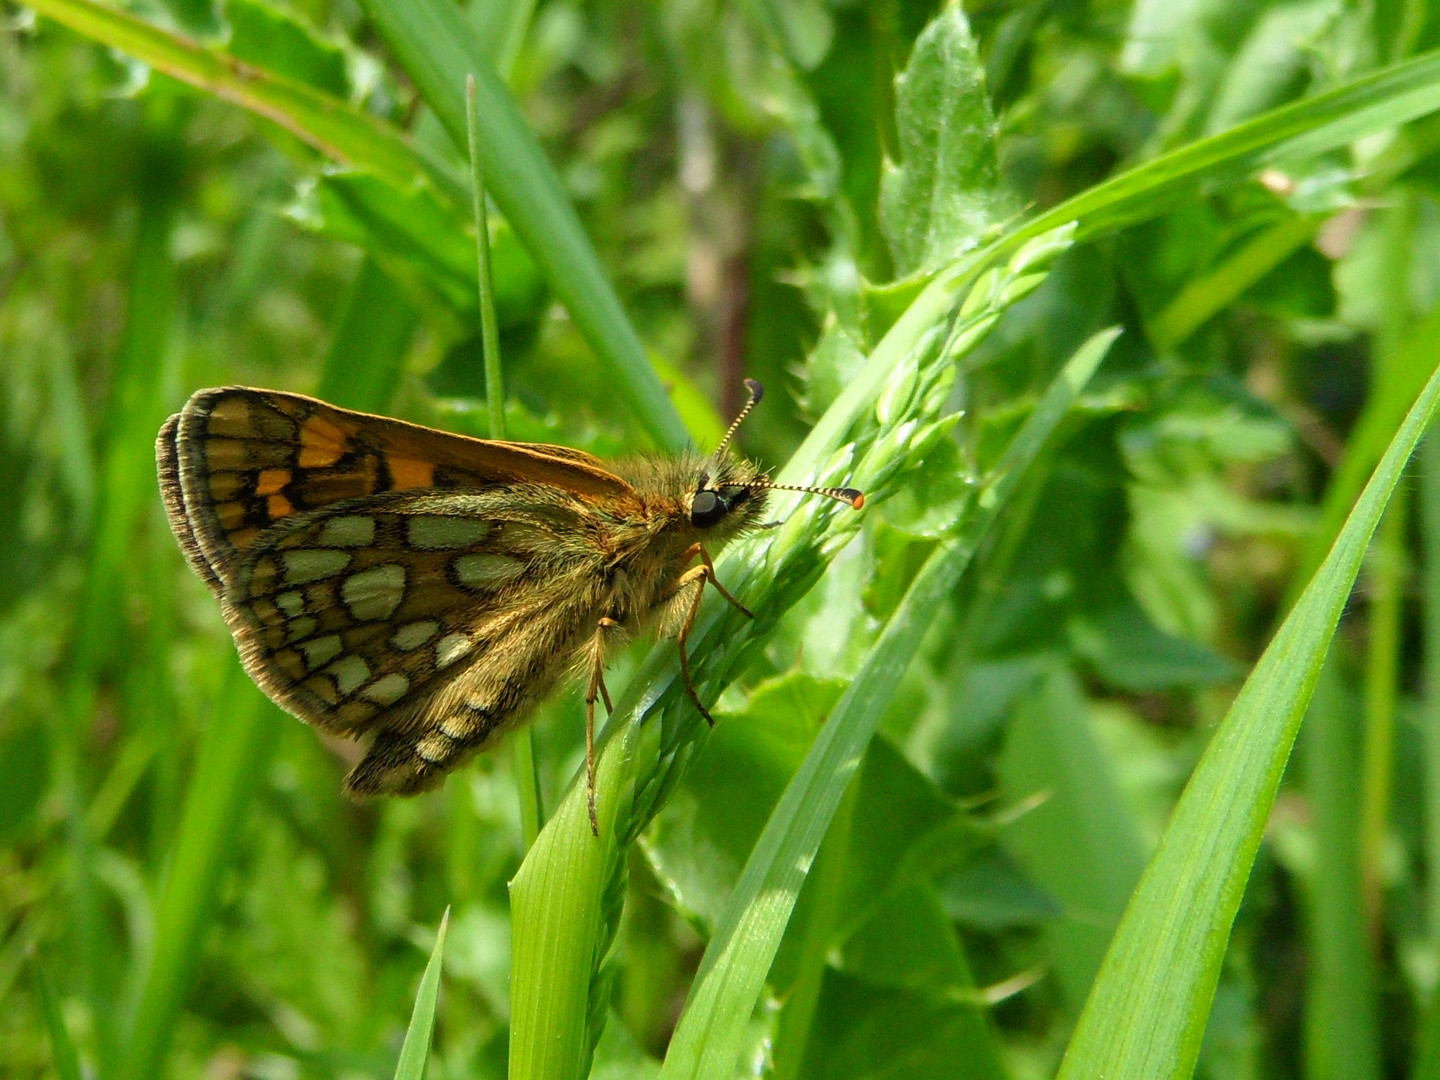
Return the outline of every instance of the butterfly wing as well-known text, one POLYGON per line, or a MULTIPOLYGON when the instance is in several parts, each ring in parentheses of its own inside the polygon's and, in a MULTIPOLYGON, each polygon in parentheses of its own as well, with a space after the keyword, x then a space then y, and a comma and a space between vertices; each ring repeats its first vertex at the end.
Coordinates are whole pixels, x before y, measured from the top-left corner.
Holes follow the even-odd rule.
POLYGON ((390 492, 290 516, 266 532, 240 557, 224 587, 222 603, 248 673, 281 706, 316 726, 352 737, 374 732, 368 755, 345 781, 356 794, 410 794, 433 785, 443 774, 522 717, 566 669, 584 637, 593 632, 603 586, 603 556, 582 538, 600 524, 579 499, 539 485, 517 485, 483 492, 390 492))
POLYGON ((634 489, 589 455, 568 448, 472 439, 396 420, 342 409, 308 397, 274 391, 234 387, 199 391, 163 426, 156 444, 160 482, 171 526, 193 569, 220 595, 240 554, 253 548, 270 529, 295 515, 378 493, 426 488, 480 490, 518 483, 553 486, 583 499, 634 497, 634 489))

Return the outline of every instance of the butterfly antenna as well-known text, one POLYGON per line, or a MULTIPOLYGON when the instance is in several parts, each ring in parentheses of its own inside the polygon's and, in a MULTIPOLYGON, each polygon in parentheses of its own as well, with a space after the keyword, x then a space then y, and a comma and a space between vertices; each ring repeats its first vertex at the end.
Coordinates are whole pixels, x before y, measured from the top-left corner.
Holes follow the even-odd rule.
POLYGON ((750 396, 747 402, 738 415, 730 425, 713 454, 718 457, 727 445, 737 429, 759 402, 763 399, 764 389, 761 383, 752 379, 745 379, 744 383, 750 396))
POLYGON ((858 510, 863 507, 865 500, 864 494, 856 489, 846 488, 779 485, 762 479, 752 486, 773 490, 784 490, 821 495, 849 505, 853 509, 858 510))

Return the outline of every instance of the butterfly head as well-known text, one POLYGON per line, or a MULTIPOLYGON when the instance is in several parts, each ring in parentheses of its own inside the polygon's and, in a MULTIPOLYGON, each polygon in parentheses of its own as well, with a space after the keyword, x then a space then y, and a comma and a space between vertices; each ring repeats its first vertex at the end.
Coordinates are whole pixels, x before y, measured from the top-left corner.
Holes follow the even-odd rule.
POLYGON ((746 379, 745 384, 750 395, 748 402, 730 426, 707 465, 700 473, 690 506, 690 524, 698 529, 709 530, 724 525, 728 533, 756 525, 764 509, 769 490, 790 490, 822 495, 845 503, 858 510, 864 503, 864 495, 855 489, 776 485, 749 463, 736 460, 725 451, 737 428, 763 396, 763 388, 758 381, 746 379))

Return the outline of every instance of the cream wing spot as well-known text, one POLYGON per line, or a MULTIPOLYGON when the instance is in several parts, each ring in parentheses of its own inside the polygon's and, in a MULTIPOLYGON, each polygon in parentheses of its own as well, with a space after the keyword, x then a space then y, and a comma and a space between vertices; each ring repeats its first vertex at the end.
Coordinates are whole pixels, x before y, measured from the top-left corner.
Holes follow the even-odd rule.
POLYGON ((341 588, 341 596, 355 619, 359 621, 380 621, 388 618, 404 598, 406 577, 404 568, 397 564, 387 564, 357 573, 346 579, 341 588))
POLYGON ((308 637, 313 634, 317 626, 316 618, 309 616, 303 616, 292 620, 289 624, 289 641, 295 642, 308 637))
POLYGON ((309 549, 283 552, 286 582, 293 585, 305 583, 333 576, 344 570, 351 560, 351 555, 346 551, 309 549))
POLYGON ((312 670, 321 666, 340 654, 343 647, 339 635, 332 634, 302 644, 298 647, 305 657, 306 666, 312 670))
POLYGON ((448 635, 440 640, 435 647, 437 669, 444 669, 465 656, 474 649, 474 643, 466 634, 456 632, 448 635))
POLYGON ((331 665, 327 670, 334 678, 339 692, 343 695, 349 696, 370 677, 370 668, 361 657, 352 654, 345 656, 331 665))
POLYGON ((407 534, 411 545, 422 550, 447 550, 467 547, 477 542, 492 530, 489 522, 475 518, 445 515, 420 515, 408 519, 407 534))
POLYGON ((346 516, 332 519, 325 524, 315 542, 323 546, 337 548, 369 546, 374 543, 375 527, 375 519, 365 516, 346 516))
POLYGON ((363 690, 361 696, 380 705, 390 705, 397 701, 409 690, 410 680, 402 674, 392 672, 382 676, 363 690))
POLYGON ((468 588, 480 590, 499 587, 519 577, 524 572, 524 564, 510 556, 491 554, 465 555, 455 559, 453 564, 456 576, 460 583, 468 588))
POLYGON ((415 744, 415 752, 422 758, 432 763, 438 763, 447 760, 451 755, 452 741, 445 736, 440 734, 429 734, 415 744))
POLYGON ((453 714, 446 717, 439 725, 439 730, 448 737, 457 741, 463 741, 473 734, 475 726, 474 722, 465 716, 458 714, 453 714))
POLYGON ((390 639, 391 644, 403 651, 409 652, 419 647, 429 640, 439 629, 439 623, 433 620, 420 620, 401 627, 390 639))
POLYGON ((275 603, 288 617, 295 618, 303 614, 305 607, 304 595, 298 591, 290 591, 275 597, 275 603))

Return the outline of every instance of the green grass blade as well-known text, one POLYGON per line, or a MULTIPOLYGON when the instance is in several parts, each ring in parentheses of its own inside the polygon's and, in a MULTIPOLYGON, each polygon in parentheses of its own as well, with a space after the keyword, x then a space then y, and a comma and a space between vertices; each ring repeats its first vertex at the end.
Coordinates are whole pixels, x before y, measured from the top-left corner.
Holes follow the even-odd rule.
POLYGON ((1217 135, 1187 145, 1120 174, 1045 212, 1015 233, 1021 239, 1071 220, 1079 220, 1079 239, 1087 239, 1129 226, 1196 198, 1201 192, 1249 178, 1264 168, 1307 159, 1376 132, 1393 128, 1440 109, 1440 51, 1433 51, 1264 113, 1217 135))
POLYGON ((978 546, 1020 480, 1091 377, 1119 333, 1113 328, 1094 336, 1070 359, 1007 449, 994 478, 980 492, 975 511, 958 536, 936 547, 819 734, 767 823, 711 939, 670 1046, 662 1073, 665 1080, 730 1078, 734 1071, 749 1021, 802 886, 832 818, 882 716, 933 619, 955 587, 978 546))
POLYGON ((1156 346, 1162 350, 1170 349, 1181 343, 1210 319, 1236 301, 1249 288, 1313 238, 1320 224, 1317 218, 1292 216, 1266 229, 1212 271, 1190 281, 1150 324, 1149 333, 1156 346))
POLYGON ((38 958, 32 957, 31 964, 34 984, 51 1041, 52 1061, 59 1080, 82 1080, 83 1075, 78 1054, 48 976, 38 958))
POLYGON ((395 1080, 423 1080, 432 1038, 441 979, 443 950, 448 926, 449 912, 448 906, 439 925, 435 944, 418 988, 411 1019, 405 1035, 395 1073, 395 1080))
POLYGON ((233 658, 202 740, 157 905, 154 954, 144 974, 129 1034, 121 1075, 128 1080, 144 1080, 159 1075, 213 908, 220 876, 235 850, 238 822, 242 821, 277 722, 278 711, 263 698, 233 658))
POLYGON ((1400 676, 1406 553, 1408 494, 1402 486, 1394 495, 1378 529, 1372 549, 1372 561, 1367 663, 1365 677, 1365 734, 1362 747, 1363 781, 1361 792, 1360 851, 1366 920, 1377 941, 1383 916, 1384 873, 1382 864, 1394 790, 1396 718, 1400 676))
POLYGON ((891 369, 907 354, 909 342, 932 325, 982 269, 1039 236, 1070 222, 1078 222, 1077 239, 1094 239, 1159 216, 1219 188, 1244 181, 1266 167, 1338 147, 1369 134, 1395 127, 1440 108, 1440 50, 1266 113, 1221 134, 1186 145, 1122 173, 1016 227, 995 242, 939 271, 872 352, 868 361, 812 431, 792 461, 793 471, 780 479, 786 483, 829 456, 856 416, 873 402, 891 369))
POLYGON ((373 172, 403 189, 425 175, 461 206, 466 192, 458 176, 414 150, 399 130, 338 98, 248 64, 122 12, 85 0, 36 0, 35 11, 78 32, 135 57, 166 74, 269 119, 335 160, 373 172))
POLYGON ((545 273, 552 288, 616 382, 617 388, 649 435, 661 446, 685 446, 690 436, 668 397, 544 151, 457 7, 448 0, 363 0, 362 4, 389 47, 463 154, 468 142, 465 91, 467 76, 475 76, 479 151, 489 193, 545 273))
POLYGON ((1290 751, 1372 533, 1440 397, 1440 375, 1433 375, 1387 450, 1330 553, 1250 675, 1194 773, 1119 927, 1061 1067, 1060 1080, 1103 1076, 1115 1080, 1189 1077, 1194 1067, 1232 925, 1290 751))
MULTIPOLYGON (((1426 778, 1425 860, 1429 881, 1440 881, 1440 426, 1432 426, 1422 449, 1419 496, 1424 575, 1423 579, 1424 659, 1424 743, 1426 778)), ((1428 890, 1427 928, 1432 948, 1440 952, 1440 887, 1428 890)))
POLYGON ((1364 914, 1360 853, 1361 733, 1355 701, 1345 693, 1337 664, 1327 662, 1317 683, 1299 743, 1306 788, 1314 814, 1315 869, 1307 888, 1310 964, 1306 988, 1305 1033, 1305 1074, 1308 1080, 1377 1080, 1381 1075, 1378 981, 1364 914))
MULTIPOLYGON (((479 125, 476 84, 474 76, 466 76, 467 143, 469 154, 473 214, 476 233, 478 302, 481 328, 486 403, 489 422, 489 437, 494 440, 505 440, 505 394, 498 324, 496 316, 483 165, 479 155, 479 125)), ((525 724, 511 736, 513 768, 519 797, 522 841, 526 850, 533 844, 544 818, 531 726, 525 724)))
POLYGON ((367 255, 361 264, 334 331, 321 374, 316 396, 344 407, 369 412, 386 412, 400 382, 407 354, 419 323, 419 314, 375 260, 367 255))

